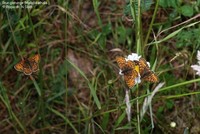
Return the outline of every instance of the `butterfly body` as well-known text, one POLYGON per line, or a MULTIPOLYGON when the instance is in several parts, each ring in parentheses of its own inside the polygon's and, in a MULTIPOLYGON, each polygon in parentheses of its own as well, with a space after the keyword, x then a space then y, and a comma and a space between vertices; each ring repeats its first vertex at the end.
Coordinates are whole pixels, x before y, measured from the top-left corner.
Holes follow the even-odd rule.
POLYGON ((21 61, 14 66, 14 68, 18 71, 22 72, 26 75, 30 75, 34 72, 36 72, 40 69, 39 68, 38 64, 40 59, 40 55, 38 54, 32 57, 28 58, 27 58, 21 61))
POLYGON ((125 74, 123 75, 127 75, 131 73, 132 73, 133 69, 128 67, 124 67, 126 68, 120 69, 122 70, 121 73, 125 74))

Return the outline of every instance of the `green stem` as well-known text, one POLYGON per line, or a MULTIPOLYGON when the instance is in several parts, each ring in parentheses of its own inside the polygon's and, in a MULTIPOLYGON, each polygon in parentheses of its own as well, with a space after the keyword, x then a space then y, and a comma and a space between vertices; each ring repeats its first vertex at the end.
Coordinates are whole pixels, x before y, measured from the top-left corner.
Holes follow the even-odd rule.
POLYGON ((145 39, 144 45, 146 46, 147 43, 150 35, 150 33, 152 29, 153 24, 155 19, 158 8, 158 6, 159 0, 156 0, 156 4, 153 16, 149 27, 147 35, 145 39))

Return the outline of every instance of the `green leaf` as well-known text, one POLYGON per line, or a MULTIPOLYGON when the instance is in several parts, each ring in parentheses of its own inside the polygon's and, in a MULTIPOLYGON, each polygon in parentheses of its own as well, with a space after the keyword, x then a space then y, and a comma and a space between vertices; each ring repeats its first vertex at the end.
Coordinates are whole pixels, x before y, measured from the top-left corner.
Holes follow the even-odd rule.
POLYGON ((105 25, 102 27, 102 31, 103 35, 107 35, 111 33, 112 31, 112 26, 109 22, 109 24, 105 25))
POLYGON ((103 120, 102 125, 101 125, 104 130, 106 130, 106 129, 108 126, 110 114, 109 113, 105 113, 103 116, 103 120))
POLYGON ((193 16, 194 13, 193 8, 191 5, 185 5, 181 7, 181 14, 185 16, 189 17, 193 16))
POLYGON ((176 8, 179 2, 179 4, 181 3, 177 0, 160 0, 159 3, 159 5, 163 7, 163 8, 172 7, 176 8))
POLYGON ((126 112, 124 111, 118 118, 116 121, 114 126, 115 126, 116 129, 124 119, 126 116, 126 112))

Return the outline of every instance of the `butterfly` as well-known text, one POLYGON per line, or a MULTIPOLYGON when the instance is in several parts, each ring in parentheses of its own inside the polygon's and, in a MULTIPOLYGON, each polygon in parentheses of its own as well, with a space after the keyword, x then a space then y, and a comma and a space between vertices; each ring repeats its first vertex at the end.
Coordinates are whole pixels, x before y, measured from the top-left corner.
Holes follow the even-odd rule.
POLYGON ((36 72, 40 69, 39 68, 38 64, 40 60, 40 56, 41 55, 37 54, 35 56, 28 58, 25 59, 16 64, 14 67, 16 70, 22 72, 26 75, 30 75, 34 72, 36 72))
POLYGON ((155 73, 151 70, 150 70, 149 66, 144 58, 140 58, 139 61, 134 61, 136 65, 140 66, 139 67, 139 71, 141 78, 142 79, 146 81, 153 82, 153 83, 158 82, 158 78, 155 73))
POLYGON ((121 72, 124 76, 124 80, 129 88, 132 88, 135 84, 135 78, 138 77, 138 73, 136 69, 134 68, 136 67, 134 62, 130 60, 126 61, 125 58, 121 57, 116 57, 116 60, 118 65, 121 70, 121 72))

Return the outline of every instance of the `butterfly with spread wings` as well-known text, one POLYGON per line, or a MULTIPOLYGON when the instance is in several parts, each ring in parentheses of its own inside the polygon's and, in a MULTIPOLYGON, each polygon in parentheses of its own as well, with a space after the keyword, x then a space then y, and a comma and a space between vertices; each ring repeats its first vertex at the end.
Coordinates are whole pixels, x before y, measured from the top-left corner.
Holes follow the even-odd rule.
POLYGON ((16 64, 14 67, 16 70, 22 72, 26 75, 31 75, 33 73, 38 71, 39 69, 39 68, 38 64, 40 60, 40 56, 41 55, 37 54, 35 56, 25 59, 16 64))
POLYGON ((140 58, 139 61, 134 61, 137 66, 138 64, 139 68, 139 72, 142 80, 143 80, 155 83, 158 82, 158 78, 156 74, 151 70, 150 70, 149 66, 144 58, 140 58))
POLYGON ((128 87, 131 88, 135 85, 135 81, 137 77, 139 77, 140 74, 141 79, 145 81, 154 82, 152 83, 158 82, 158 78, 154 72, 150 70, 149 66, 144 58, 140 58, 139 61, 130 61, 132 60, 125 61, 127 60, 123 57, 116 57, 116 60, 118 65, 120 69, 122 74, 124 75, 124 79, 128 87))
POLYGON ((121 72, 124 76, 124 80, 129 88, 132 88, 135 84, 135 78, 138 77, 138 73, 136 69, 135 68, 135 64, 134 62, 130 60, 126 61, 125 58, 121 57, 116 57, 116 60, 118 65, 121 70, 121 72))

